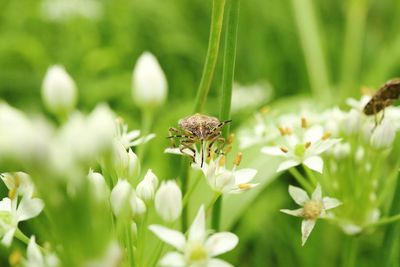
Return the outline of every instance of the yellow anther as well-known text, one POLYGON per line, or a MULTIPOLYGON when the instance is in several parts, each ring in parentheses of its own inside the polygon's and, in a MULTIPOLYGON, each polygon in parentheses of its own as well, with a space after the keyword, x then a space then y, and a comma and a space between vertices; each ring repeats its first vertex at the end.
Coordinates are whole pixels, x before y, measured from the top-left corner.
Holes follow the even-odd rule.
POLYGON ((331 137, 331 133, 328 131, 326 132, 325 132, 321 138, 322 140, 326 140, 330 138, 331 137))
POLYGON ((235 134, 231 133, 228 138, 227 140, 227 144, 232 144, 233 143, 235 138, 235 134))
POLYGON ((305 146, 306 149, 310 147, 311 146, 311 142, 306 142, 304 146, 305 146))
POLYGON ((261 113, 264 114, 268 113, 270 110, 271 109, 267 106, 263 106, 260 110, 261 113))
POLYGON ((10 191, 9 189, 8 196, 10 199, 14 199, 16 197, 17 193, 17 187, 12 188, 10 191))
POLYGON ((252 188, 250 184, 245 183, 243 184, 239 184, 238 187, 240 190, 247 190, 252 188))
POLYGON ((228 147, 227 145, 224 149, 224 153, 227 154, 232 150, 232 146, 230 144, 228 147))
POLYGON ((16 173, 14 174, 15 186, 18 187, 20 186, 20 178, 18 174, 16 173))
POLYGON ((10 255, 8 261, 9 259, 9 264, 12 266, 16 266, 21 263, 22 257, 21 252, 18 250, 14 250, 10 255))
POLYGON ((283 136, 286 134, 285 128, 281 127, 278 127, 278 128, 282 137, 283 136))
POLYGON ((234 159, 234 165, 239 166, 243 156, 241 152, 238 152, 235 158, 234 159))
POLYGON ((223 154, 220 158, 219 162, 219 166, 222 167, 224 167, 226 163, 226 159, 224 155, 223 154))
POLYGON ((284 147, 280 147, 280 150, 285 153, 289 152, 288 151, 288 149, 284 147))
POLYGON ((301 120, 301 127, 303 128, 307 128, 308 126, 308 124, 306 118, 302 117, 301 120))

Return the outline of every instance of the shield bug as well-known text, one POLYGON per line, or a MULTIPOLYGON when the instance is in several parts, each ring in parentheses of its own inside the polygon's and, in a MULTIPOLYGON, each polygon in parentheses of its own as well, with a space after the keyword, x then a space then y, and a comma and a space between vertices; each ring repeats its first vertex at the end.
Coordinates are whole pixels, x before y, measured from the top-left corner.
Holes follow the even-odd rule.
MULTIPOLYGON (((198 113, 181 119, 178 122, 179 127, 175 128, 171 127, 169 130, 170 134, 168 138, 173 139, 179 139, 179 148, 182 153, 191 157, 195 163, 196 153, 195 146, 200 143, 201 153, 201 168, 204 161, 204 154, 205 146, 207 146, 208 156, 209 157, 211 153, 212 146, 218 141, 222 147, 225 143, 225 139, 221 136, 222 132, 222 129, 226 124, 231 122, 231 120, 228 120, 221 122, 218 118, 198 113), (184 149, 189 149, 193 154, 186 153, 184 149)), ((173 146, 177 146, 176 145, 173 141, 173 146)), ((219 148, 215 151, 218 152, 219 148)))

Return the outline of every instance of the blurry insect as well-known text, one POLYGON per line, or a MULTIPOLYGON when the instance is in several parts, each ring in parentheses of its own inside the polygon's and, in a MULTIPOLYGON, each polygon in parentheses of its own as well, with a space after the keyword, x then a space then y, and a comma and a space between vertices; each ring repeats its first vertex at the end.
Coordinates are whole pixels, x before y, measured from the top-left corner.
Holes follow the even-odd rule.
MULTIPOLYGON (((179 138, 179 144, 180 142, 179 150, 184 154, 192 157, 194 163, 196 156, 196 151, 193 146, 200 142, 201 150, 201 167, 203 166, 204 160, 204 146, 207 145, 208 157, 210 157, 213 144, 219 142, 222 147, 225 143, 225 139, 220 135, 222 134, 221 130, 226 124, 231 122, 231 120, 220 122, 218 118, 196 113, 196 114, 183 118, 178 121, 179 128, 169 128, 169 139, 179 138), (186 153, 184 149, 189 149, 193 154, 186 153)), ((218 147, 215 152, 218 153, 221 147, 218 147)), ((176 145, 173 141, 172 145, 176 148, 176 145)))
MULTIPOLYGON (((396 78, 386 82, 373 96, 369 102, 364 107, 363 111, 365 115, 375 115, 375 124, 378 125, 377 115, 380 111, 393 104, 395 100, 399 99, 400 95, 400 78, 396 78)), ((384 116, 384 112, 379 122, 379 123, 383 121, 384 116)))

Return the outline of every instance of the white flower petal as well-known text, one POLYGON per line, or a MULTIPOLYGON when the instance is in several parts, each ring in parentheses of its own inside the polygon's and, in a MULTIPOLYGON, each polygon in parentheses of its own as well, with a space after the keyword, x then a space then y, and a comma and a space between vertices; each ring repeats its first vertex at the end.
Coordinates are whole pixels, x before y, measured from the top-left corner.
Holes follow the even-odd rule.
POLYGON ((11 201, 11 199, 10 199, 6 197, 7 198, 3 198, 0 202, 0 211, 7 212, 11 212, 12 208, 11 201))
POLYGON ((285 209, 281 209, 280 211, 287 214, 298 217, 302 217, 303 215, 303 213, 304 209, 302 208, 294 210, 285 209))
POLYGON ((205 242, 205 247, 208 252, 209 256, 212 257, 225 253, 231 250, 238 244, 239 240, 237 236, 235 234, 227 232, 222 232, 211 235, 205 242))
POLYGON ((37 198, 30 199, 25 197, 23 197, 17 209, 17 220, 20 221, 24 221, 29 219, 35 217, 40 214, 44 207, 44 204, 42 200, 37 198))
POLYGON ((186 265, 185 260, 183 255, 177 252, 169 252, 160 260, 159 264, 160 266, 169 267, 185 267, 186 265))
POLYGON ((135 140, 130 143, 130 146, 136 146, 147 143, 149 141, 154 138, 155 138, 156 135, 152 133, 152 134, 147 135, 142 137, 135 140))
POLYGON ((312 197, 311 197, 313 200, 320 201, 322 200, 322 190, 320 184, 318 183, 313 193, 312 192, 312 197))
POLYGON ((303 206, 306 202, 310 200, 310 199, 308 196, 306 191, 298 187, 297 187, 290 185, 289 186, 289 193, 292 198, 298 205, 303 206))
POLYGON ((328 197, 324 197, 323 200, 324 209, 327 210, 334 208, 341 205, 342 203, 342 202, 335 198, 328 197))
POLYGON ((218 259, 210 259, 207 265, 207 267, 234 267, 234 266, 230 264, 225 261, 218 259))
POLYGON ((302 245, 303 247, 308 238, 315 225, 316 221, 317 220, 303 220, 302 223, 302 245))
POLYGON ((309 142, 313 143, 320 139, 323 135, 324 131, 322 126, 318 125, 315 125, 314 127, 308 128, 304 134, 304 142, 309 142))
POLYGON ((250 182, 255 176, 257 174, 257 170, 255 169, 248 168, 244 169, 241 169, 237 171, 235 171, 235 183, 238 184, 246 184, 250 182))
POLYGON ((188 239, 190 241, 195 241, 204 242, 206 235, 205 215, 204 206, 202 205, 199 210, 189 230, 188 239))
POLYGON ((16 230, 15 228, 12 228, 8 230, 4 235, 1 241, 1 243, 7 247, 9 247, 10 246, 14 236, 14 234, 16 230))
POLYGON ((291 168, 300 164, 301 163, 297 160, 293 159, 290 159, 285 161, 280 164, 277 170, 277 172, 280 172, 291 168))
POLYGON ((324 152, 333 146, 341 141, 341 139, 329 139, 325 140, 321 140, 317 141, 313 146, 312 144, 312 152, 316 155, 320 154, 324 152))
POLYGON ((43 257, 37 244, 36 243, 35 238, 33 235, 30 239, 27 250, 27 256, 29 261, 38 263, 36 262, 44 263, 43 257))
POLYGON ((163 241, 171 245, 179 250, 183 250, 186 242, 185 239, 184 235, 182 233, 175 230, 170 229, 163 226, 157 225, 151 225, 150 224, 149 229, 163 241))
POLYGON ((317 156, 311 156, 313 157, 309 157, 303 161, 303 164, 312 170, 316 171, 320 173, 322 173, 323 167, 323 161, 321 157, 317 156))
POLYGON ((261 152, 268 155, 277 156, 286 156, 286 152, 285 154, 279 147, 266 146, 261 149, 261 152))

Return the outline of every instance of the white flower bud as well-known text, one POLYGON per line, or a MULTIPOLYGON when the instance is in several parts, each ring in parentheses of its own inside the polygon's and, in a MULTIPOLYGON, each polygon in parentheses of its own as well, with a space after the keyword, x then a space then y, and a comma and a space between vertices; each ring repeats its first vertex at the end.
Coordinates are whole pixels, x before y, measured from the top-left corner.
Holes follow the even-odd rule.
POLYGON ((176 220, 180 216, 182 209, 182 194, 180 189, 175 181, 168 181, 162 183, 155 196, 155 208, 157 212, 162 219, 167 222, 172 222, 176 220))
POLYGON ((110 200, 112 209, 115 216, 118 216, 128 208, 127 202, 128 203, 133 190, 131 186, 128 181, 124 180, 118 180, 118 181, 114 188, 112 189, 111 194, 110 200))
POLYGON ((345 133, 349 135, 357 133, 360 129, 361 125, 361 116, 360 111, 356 110, 357 109, 352 109, 346 116, 343 122, 344 124, 344 129, 345 133))
POLYGON ((115 141, 113 145, 113 150, 112 159, 113 167, 116 172, 118 177, 121 178, 127 178, 126 173, 128 165, 129 160, 128 153, 122 143, 115 141))
POLYGON ((165 101, 167 96, 167 82, 164 74, 156 58, 150 52, 144 52, 140 57, 137 62, 133 71, 132 90, 132 94, 133 100, 137 106, 143 109, 152 109, 162 105, 165 101))
POLYGON ((96 200, 101 201, 109 197, 110 193, 110 191, 108 187, 102 174, 101 174, 97 172, 93 172, 91 169, 88 175, 88 178, 90 185, 91 190, 96 200))
POLYGON ((333 156, 337 159, 342 159, 350 155, 351 149, 351 147, 349 143, 338 143, 334 146, 333 147, 332 152, 333 156))
POLYGON ((128 151, 128 160, 127 173, 127 177, 129 180, 133 179, 139 175, 140 171, 140 163, 138 158, 136 154, 130 149, 128 151))
POLYGON ((139 215, 137 216, 139 216, 143 215, 146 211, 147 210, 146 207, 145 202, 144 204, 143 200, 136 196, 136 194, 132 194, 130 198, 130 205, 133 216, 139 215))
POLYGON ((48 69, 42 84, 42 97, 47 109, 55 115, 64 116, 72 111, 75 107, 77 100, 77 89, 75 83, 69 75, 65 70, 63 66, 59 65, 54 65, 48 69))
POLYGON ((370 142, 371 146, 372 146, 377 149, 383 149, 390 148, 395 138, 396 132, 396 130, 392 123, 384 120, 381 124, 377 125, 371 136, 370 142))
POLYGON ((146 202, 147 202, 153 199, 155 194, 155 191, 158 185, 158 180, 154 173, 153 174, 152 170, 148 170, 144 178, 138 185, 136 189, 137 194, 140 198, 146 202))

